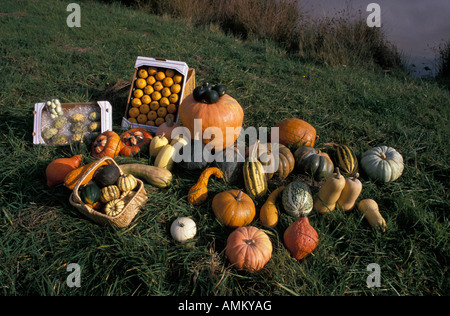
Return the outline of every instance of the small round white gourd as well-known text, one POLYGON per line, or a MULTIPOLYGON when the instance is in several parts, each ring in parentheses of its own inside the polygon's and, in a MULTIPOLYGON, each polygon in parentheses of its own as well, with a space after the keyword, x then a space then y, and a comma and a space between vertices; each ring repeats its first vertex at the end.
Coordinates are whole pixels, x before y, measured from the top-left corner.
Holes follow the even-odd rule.
POLYGON ((191 239, 195 236, 197 231, 196 226, 196 224, 191 218, 187 217, 180 217, 175 220, 172 224, 170 230, 172 237, 177 241, 182 242, 191 239))

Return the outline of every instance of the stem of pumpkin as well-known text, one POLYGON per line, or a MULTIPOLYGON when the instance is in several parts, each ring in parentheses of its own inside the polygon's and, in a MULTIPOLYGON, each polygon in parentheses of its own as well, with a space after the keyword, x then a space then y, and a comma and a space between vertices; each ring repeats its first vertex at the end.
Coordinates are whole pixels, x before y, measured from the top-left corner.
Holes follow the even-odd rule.
POLYGON ((236 198, 236 201, 240 202, 241 201, 243 192, 241 191, 240 190, 236 198))
POLYGON ((381 152, 380 154, 380 158, 384 160, 387 158, 384 152, 381 152))
POLYGON ((243 241, 248 245, 251 246, 255 244, 255 241, 252 239, 248 239, 246 240, 243 241))

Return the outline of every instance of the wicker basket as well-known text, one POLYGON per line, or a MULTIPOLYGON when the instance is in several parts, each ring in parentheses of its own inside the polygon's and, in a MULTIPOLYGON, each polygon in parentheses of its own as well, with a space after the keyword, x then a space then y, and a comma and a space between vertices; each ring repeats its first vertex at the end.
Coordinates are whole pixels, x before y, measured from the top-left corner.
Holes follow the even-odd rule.
POLYGON ((83 202, 79 195, 79 189, 86 176, 95 171, 101 164, 104 160, 110 160, 120 169, 120 174, 123 175, 123 172, 114 160, 114 159, 105 156, 94 163, 91 167, 77 182, 70 197, 69 202, 83 214, 95 222, 102 225, 111 225, 117 227, 127 227, 131 222, 139 211, 140 208, 143 207, 147 199, 147 193, 141 180, 137 178, 137 187, 129 194, 125 198, 125 208, 116 216, 109 216, 94 209, 83 202))

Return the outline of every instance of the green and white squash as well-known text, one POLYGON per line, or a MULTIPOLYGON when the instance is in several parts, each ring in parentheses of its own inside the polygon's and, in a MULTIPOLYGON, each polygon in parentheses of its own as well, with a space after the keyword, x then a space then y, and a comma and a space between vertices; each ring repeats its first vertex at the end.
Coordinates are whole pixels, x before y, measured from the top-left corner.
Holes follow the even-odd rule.
POLYGON ((108 202, 105 206, 105 214, 109 216, 114 217, 120 214, 123 210, 125 206, 125 202, 123 200, 119 199, 115 199, 113 200, 108 202))
POLYGON ((380 147, 375 147, 365 152, 362 156, 361 161, 361 165, 364 170, 370 178, 381 181, 386 182, 390 182, 394 181, 399 178, 402 174, 404 169, 404 164, 402 155, 392 147, 384 146, 378 146, 380 147))
POLYGON ((282 202, 284 209, 289 215, 297 217, 310 213, 313 207, 313 199, 311 191, 309 186, 305 183, 301 181, 295 181, 288 184, 283 191, 282 196, 282 202))
POLYGON ((100 202, 106 203, 113 200, 118 199, 120 198, 121 194, 119 188, 115 185, 109 185, 111 186, 103 187, 101 190, 100 202))
POLYGON ((133 175, 129 174, 122 174, 117 181, 117 185, 120 191, 125 192, 127 192, 133 190, 137 185, 137 181, 135 177, 133 175))

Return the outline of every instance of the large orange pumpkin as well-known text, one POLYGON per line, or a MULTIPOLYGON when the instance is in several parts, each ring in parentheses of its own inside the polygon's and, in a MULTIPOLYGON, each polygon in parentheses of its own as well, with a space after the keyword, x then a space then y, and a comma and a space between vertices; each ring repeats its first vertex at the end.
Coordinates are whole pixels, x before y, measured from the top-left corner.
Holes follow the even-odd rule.
POLYGON ((140 152, 147 152, 149 148, 149 145, 152 139, 151 133, 144 128, 133 128, 123 133, 120 137, 123 147, 120 151, 120 155, 129 157, 137 154, 140 152))
MULTIPOLYGON (((240 133, 243 123, 244 113, 240 104, 232 97, 227 94, 220 97, 216 103, 207 103, 195 100, 192 93, 184 99, 179 108, 179 117, 182 124, 191 132, 191 138, 194 138, 194 119, 201 119, 201 124, 202 140, 204 144, 212 143, 213 148, 221 150, 230 146, 236 141, 240 133), (212 134, 210 138, 203 134, 208 127, 217 128, 217 134, 211 129, 212 134), (227 139, 226 134, 227 127, 231 127, 235 129, 235 133, 227 139), (222 135, 218 135, 220 131, 222 135)), ((199 130, 195 132, 201 132, 199 130)))
POLYGON ((314 127, 306 121, 296 118, 288 118, 281 121, 274 126, 279 128, 279 143, 284 145, 288 147, 293 147, 295 148, 303 145, 307 145, 313 147, 317 137, 316 131, 314 127))
POLYGON ((213 211, 217 219, 226 226, 234 228, 249 225, 255 217, 256 211, 254 202, 247 194, 239 190, 228 190, 217 194, 213 199, 212 206, 213 211))
POLYGON ((227 243, 225 252, 228 259, 233 266, 238 269, 244 269, 250 271, 256 271, 261 270, 270 259, 271 257, 273 248, 270 239, 266 233, 256 227, 250 226, 245 227, 241 227, 232 232, 227 239, 227 243))
POLYGON ((94 157, 99 158, 106 156, 113 158, 117 157, 123 146, 119 135, 113 131, 105 131, 97 137, 93 144, 92 149, 92 153, 94 157))

